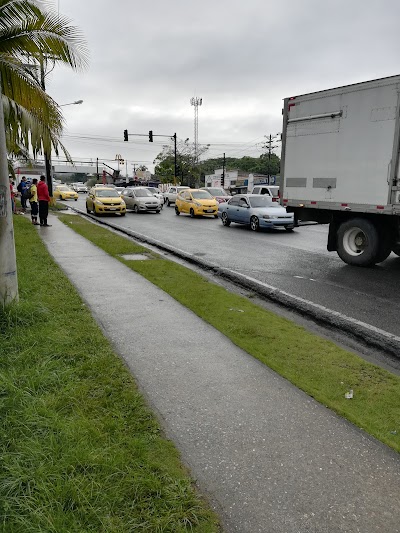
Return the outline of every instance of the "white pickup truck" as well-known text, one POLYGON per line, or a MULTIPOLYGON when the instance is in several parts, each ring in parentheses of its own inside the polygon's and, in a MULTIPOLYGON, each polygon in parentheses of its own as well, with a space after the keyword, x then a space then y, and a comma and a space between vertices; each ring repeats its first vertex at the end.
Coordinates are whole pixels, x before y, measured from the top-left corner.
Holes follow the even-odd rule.
POLYGON ((399 169, 400 137, 400 75, 322 91, 284 99, 283 120, 280 197, 283 206, 295 214, 295 221, 306 220, 329 224, 328 251, 337 251, 341 259, 350 265, 369 266, 383 261, 393 252, 400 256, 400 192, 399 169))
POLYGON ((177 196, 182 190, 188 189, 191 187, 185 186, 171 186, 164 194, 164 202, 169 206, 173 203, 175 203, 177 196))

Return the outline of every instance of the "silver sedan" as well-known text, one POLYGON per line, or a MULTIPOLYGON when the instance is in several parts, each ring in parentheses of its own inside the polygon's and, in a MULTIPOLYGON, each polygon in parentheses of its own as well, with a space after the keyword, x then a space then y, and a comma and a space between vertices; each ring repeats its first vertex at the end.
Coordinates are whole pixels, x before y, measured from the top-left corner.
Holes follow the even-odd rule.
POLYGON ((256 231, 262 228, 284 228, 288 231, 292 231, 294 227, 294 213, 287 213, 286 209, 275 202, 272 202, 272 197, 248 194, 239 194, 234 196, 227 202, 219 204, 218 211, 218 217, 221 219, 224 226, 228 226, 233 222, 241 224, 249 225, 251 230, 256 231))
POLYGON ((136 213, 154 211, 159 214, 161 210, 161 205, 159 200, 148 190, 144 188, 127 188, 122 191, 121 196, 126 204, 126 208, 132 210, 136 213))

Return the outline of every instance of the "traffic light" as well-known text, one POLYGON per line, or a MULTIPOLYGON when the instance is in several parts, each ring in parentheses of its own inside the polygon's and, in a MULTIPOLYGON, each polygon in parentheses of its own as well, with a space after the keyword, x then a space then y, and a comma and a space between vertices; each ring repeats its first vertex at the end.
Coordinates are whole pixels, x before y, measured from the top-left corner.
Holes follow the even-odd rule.
POLYGON ((149 142, 153 142, 153 132, 151 129, 149 132, 149 142))
POLYGON ((128 130, 125 129, 124 132, 124 141, 128 141, 128 130))

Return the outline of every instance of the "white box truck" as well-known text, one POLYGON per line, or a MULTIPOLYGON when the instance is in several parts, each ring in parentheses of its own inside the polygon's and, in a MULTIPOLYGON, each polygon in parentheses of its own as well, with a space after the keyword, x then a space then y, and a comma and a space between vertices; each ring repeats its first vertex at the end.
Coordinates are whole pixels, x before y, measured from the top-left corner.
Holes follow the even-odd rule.
POLYGON ((400 192, 399 169, 400 133, 400 75, 288 98, 284 99, 281 170, 281 200, 287 211, 295 213, 295 220, 310 221, 329 224, 328 251, 337 251, 342 260, 350 265, 368 266, 384 261, 392 251, 400 256, 400 192))

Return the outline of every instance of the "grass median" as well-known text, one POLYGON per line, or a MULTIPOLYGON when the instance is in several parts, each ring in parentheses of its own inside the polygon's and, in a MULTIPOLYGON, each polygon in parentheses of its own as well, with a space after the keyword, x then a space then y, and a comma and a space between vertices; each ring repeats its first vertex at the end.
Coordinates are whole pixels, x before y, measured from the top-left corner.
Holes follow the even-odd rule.
POLYGON ((400 378, 323 339, 307 331, 303 328, 260 307, 247 298, 234 294, 185 267, 155 254, 152 261, 129 261, 122 259, 121 254, 148 252, 146 248, 126 238, 75 215, 60 215, 60 220, 111 255, 162 289, 224 334, 240 347, 292 382, 317 400, 399 452, 400 448, 400 378), (353 399, 345 399, 345 393, 351 389, 355 392, 353 399))
POLYGON ((216 518, 196 492, 173 444, 162 436, 157 420, 146 405, 131 376, 102 333, 72 285, 49 255, 34 227, 24 217, 14 217, 20 294, 20 302, 0 312, 0 406, 1 422, 0 445, 0 531, 5 533, 70 532, 180 532, 214 533, 220 530, 216 518))

